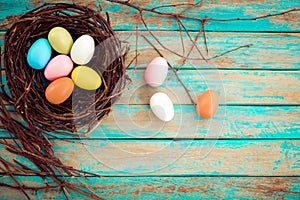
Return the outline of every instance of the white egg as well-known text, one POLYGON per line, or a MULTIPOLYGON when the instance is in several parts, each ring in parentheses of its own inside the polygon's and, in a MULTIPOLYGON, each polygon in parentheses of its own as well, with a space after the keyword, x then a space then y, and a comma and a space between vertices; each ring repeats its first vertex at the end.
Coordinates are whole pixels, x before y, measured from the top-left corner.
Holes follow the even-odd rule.
POLYGON ((71 50, 70 54, 72 59, 76 64, 80 65, 84 65, 88 63, 92 58, 95 50, 95 44, 94 40, 91 36, 87 35, 82 35, 75 41, 71 49, 71 50))
POLYGON ((158 92, 153 95, 152 96, 150 100, 150 106, 153 113, 161 120, 165 122, 171 121, 173 119, 174 115, 174 109, 173 104, 171 100, 166 93, 158 92))

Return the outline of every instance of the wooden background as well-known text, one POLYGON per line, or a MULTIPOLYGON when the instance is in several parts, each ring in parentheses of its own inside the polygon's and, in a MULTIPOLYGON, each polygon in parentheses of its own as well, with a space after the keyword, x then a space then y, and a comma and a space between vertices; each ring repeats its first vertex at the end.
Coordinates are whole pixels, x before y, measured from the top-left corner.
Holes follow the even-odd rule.
MULTIPOLYGON (((197 199, 201 198, 214 199, 251 198, 266 199, 300 199, 300 32, 300 12, 295 12, 280 16, 252 21, 210 22, 205 27, 209 52, 207 58, 241 45, 254 44, 249 48, 241 49, 206 63, 199 61, 188 61, 178 73, 191 92, 195 100, 208 88, 216 89, 221 97, 221 105, 215 117, 210 120, 204 120, 197 117, 195 111, 183 89, 174 76, 160 88, 151 88, 145 85, 143 75, 146 64, 157 54, 141 36, 143 35, 155 43, 138 20, 135 10, 115 4, 102 1, 86 1, 76 0, 75 2, 99 11, 99 5, 110 14, 112 27, 121 38, 129 42, 131 49, 128 60, 135 55, 136 43, 140 54, 137 64, 133 63, 126 73, 134 80, 110 115, 84 141, 84 145, 77 142, 82 138, 64 138, 68 141, 54 140, 56 153, 66 164, 104 176, 100 179, 92 176, 84 182, 96 187, 95 191, 105 199, 129 199, 134 198, 167 199, 197 199), (175 105, 175 119, 164 125, 157 120, 149 110, 149 98, 155 91, 164 91, 168 93, 175 105), (140 31, 136 35, 136 27, 140 31)), ((262 0, 258 1, 238 0, 203 0, 200 8, 187 10, 185 14, 202 17, 206 16, 220 18, 251 17, 280 12, 294 8, 300 8, 300 2, 296 0, 262 0)), ((176 21, 145 13, 144 17, 150 28, 163 44, 179 53, 183 52, 180 41, 179 29, 176 21)), ((12 15, 21 14, 42 4, 43 1, 0 0, 0 20, 3 25, 12 15)), ((30 193, 34 199, 64 199, 63 195, 53 191, 30 193)), ((0 187, 0 199, 22 199, 25 197, 19 192, 0 187)), ((175 2, 168 0, 136 0, 130 1, 142 6, 151 7, 175 2)), ((41 185, 44 180, 34 176, 19 176, 18 179, 30 185, 41 185)), ((184 23, 194 39, 201 24, 186 19, 184 23)), ((174 67, 180 66, 181 59, 166 51, 161 51, 174 67)), ((1 156, 7 159, 16 159, 27 164, 26 160, 9 154, 0 147, 1 156)), ((191 44, 187 36, 183 34, 186 54, 191 44)), ((0 45, 3 46, 5 27, 0 31, 0 45)), ((12 140, 5 131, 0 131, 0 138, 12 140)), ((10 178, 0 176, 2 182, 12 183, 10 178)), ((85 198, 80 195, 72 193, 72 198, 85 198)), ((204 51, 203 42, 199 40, 200 49, 204 51)), ((191 57, 199 56, 196 51, 192 51, 191 57)), ((164 11, 174 11, 172 7, 164 11)))

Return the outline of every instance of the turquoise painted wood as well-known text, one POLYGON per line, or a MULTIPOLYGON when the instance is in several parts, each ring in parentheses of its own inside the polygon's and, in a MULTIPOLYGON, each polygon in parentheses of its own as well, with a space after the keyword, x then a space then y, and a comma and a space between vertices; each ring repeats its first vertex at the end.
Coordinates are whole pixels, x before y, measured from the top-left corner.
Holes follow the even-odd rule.
MULTIPOLYGON (((160 88, 151 88, 144 85, 143 72, 147 63, 157 54, 141 36, 145 36, 157 45, 147 32, 141 31, 138 35, 138 51, 140 55, 137 65, 130 66, 127 74, 132 78, 133 82, 108 117, 85 139, 80 138, 74 139, 63 137, 67 141, 53 140, 56 154, 68 165, 106 176, 100 179, 93 177, 83 181, 90 185, 103 199, 239 199, 300 199, 300 119, 299 101, 300 91, 300 55, 300 12, 294 12, 287 15, 253 21, 209 22, 205 28, 209 49, 208 58, 244 44, 253 44, 252 47, 239 50, 208 62, 196 60, 189 60, 179 73, 180 78, 187 84, 195 100, 206 88, 214 88, 220 93, 222 105, 214 119, 204 120, 197 117, 194 109, 181 86, 174 77, 160 88), (156 91, 164 91, 168 93, 175 104, 176 119, 166 124, 160 123, 149 110, 149 97, 156 91)), ((200 8, 187 10, 186 15, 202 17, 206 15, 225 19, 239 17, 252 17, 270 13, 277 13, 294 8, 300 8, 300 1, 286 0, 247 1, 241 0, 203 1, 200 8)), ((73 2, 99 10, 99 3, 104 11, 110 12, 111 25, 121 39, 127 40, 131 44, 131 49, 135 49, 136 39, 136 12, 132 9, 124 8, 118 5, 100 0, 88 1, 77 0, 73 2)), ((167 47, 183 54, 183 49, 179 48, 180 34, 176 20, 162 19, 145 12, 144 17, 150 28, 167 47)), ((13 15, 23 13, 42 4, 43 1, 0 0, 0 45, 3 52, 3 40, 5 31, 8 26, 3 26, 13 15)), ((64 199, 63 195, 52 190, 29 193, 33 199, 64 199)), ((24 199, 22 193, 0 186, 0 199, 24 199)), ((44 182, 39 176, 17 176, 17 179, 29 186, 40 186, 44 182)), ((132 2, 149 8, 174 2, 170 0, 164 1, 157 0, 147 1, 136 0, 132 2)), ((10 154, 0 145, 0 155, 8 160, 16 159, 29 166, 28 160, 10 154)), ((182 20, 194 38, 199 28, 199 23, 191 20, 182 20)), ((182 60, 163 49, 163 54, 174 67, 180 66, 182 60)), ((192 45, 184 33, 185 55, 192 45)), ((8 134, 0 129, 0 139, 13 140, 8 134)), ((1 177, 0 182, 14 184, 9 177, 1 177)), ((72 199, 85 199, 85 197, 71 192, 72 199)), ((135 52, 131 51, 127 59, 127 63, 134 57, 135 52)), ((194 49, 190 57, 197 57, 198 53, 194 49)), ((200 39, 198 44, 204 52, 203 43, 200 39)), ((164 8, 163 11, 172 11, 174 8, 164 8)), ((139 22, 139 30, 145 30, 139 22)), ((69 181, 75 181, 70 177, 66 177, 69 181)))
MULTIPOLYGON (((204 45, 203 38, 199 37, 197 44, 202 53, 207 59, 237 47, 252 43, 254 45, 248 48, 244 48, 221 57, 207 61, 200 60, 199 52, 194 48, 191 52, 187 61, 182 67, 183 70, 187 69, 200 70, 208 68, 213 69, 239 69, 243 70, 264 69, 280 70, 283 69, 291 70, 296 69, 300 69, 300 57, 298 52, 300 51, 300 33, 261 33, 225 32, 208 32, 206 34, 209 51, 207 56, 204 45)), ((155 44, 174 67, 180 66, 183 59, 166 50, 161 46, 146 32, 139 32, 138 36, 133 32, 125 32, 118 32, 119 37, 129 42, 134 48, 136 40, 138 40, 138 52, 140 54, 137 66, 133 63, 132 68, 145 68, 145 64, 149 62, 151 58, 158 55, 149 45, 147 41, 141 36, 145 37, 155 44)), ((183 34, 182 38, 184 42, 184 49, 178 44, 178 40, 180 37, 180 32, 153 31, 157 37, 168 49, 173 50, 182 55, 186 55, 190 50, 193 44, 185 34, 183 34)), ((128 60, 132 60, 135 54, 134 50, 128 55, 128 60)), ((192 38, 195 38, 197 34, 195 31, 191 33, 192 38)))
MULTIPOLYGON (((56 153, 62 160, 67 165, 90 172, 102 175, 119 176, 162 176, 210 176, 215 175, 224 176, 299 176, 300 170, 300 140, 293 141, 281 139, 277 140, 266 141, 262 140, 258 141, 252 140, 84 140, 71 142, 65 141, 54 141, 56 153)), ((36 168, 24 158, 17 157, 5 151, 2 146, 0 151, 4 158, 10 160, 15 159, 29 167, 36 168)))
MULTIPOLYGON (((107 138, 111 139, 122 138, 140 139, 159 138, 195 138, 201 139, 202 138, 243 139, 280 139, 284 138, 289 139, 299 139, 300 128, 299 124, 300 118, 300 106, 221 106, 219 112, 226 112, 226 116, 217 116, 211 120, 204 120, 197 117, 194 107, 191 105, 175 106, 175 119, 163 125, 158 119, 153 116, 148 105, 133 105, 117 104, 107 118, 104 119, 98 127, 85 137, 92 139, 107 138), (211 123, 216 124, 222 124, 222 131, 211 133, 209 131, 211 127, 211 123)), ((5 131, 0 130, 0 138, 10 138, 5 131)), ((60 138, 68 138, 63 135, 59 135, 60 138)))
MULTIPOLYGON (((232 70, 180 70, 177 74, 189 90, 195 103, 203 92, 209 88, 212 89, 217 90, 220 96, 220 103, 228 105, 279 105, 298 105, 300 101, 299 97, 300 93, 299 87, 300 83, 300 71, 278 71, 232 70)), ((192 104, 184 89, 175 76, 168 80, 159 88, 154 88, 147 86, 144 80, 144 70, 139 71, 132 70, 127 73, 132 80, 133 84, 129 85, 129 89, 124 92, 121 99, 118 103, 125 104, 149 104, 149 100, 152 94, 158 91, 164 91, 169 95, 174 104, 192 104)), ((171 77, 172 73, 169 69, 168 77, 171 77)))
MULTIPOLYGON (((300 7, 300 2, 296 0, 285 0, 281 1, 277 0, 257 1, 224 0, 223 0, 217 1, 203 1, 202 5, 198 8, 190 9, 186 10, 186 15, 199 17, 203 17, 207 16, 213 18, 227 19, 240 17, 241 18, 246 18, 264 15, 267 13, 273 14, 291 9, 300 7)), ((238 21, 222 23, 220 22, 209 22, 206 27, 206 31, 257 31, 262 32, 266 31, 283 32, 299 32, 300 26, 299 17, 300 13, 296 12, 286 16, 281 16, 275 19, 271 18, 264 19, 253 21, 238 21)), ((136 17, 137 13, 134 9, 124 8, 119 5, 99 0, 89 2, 81 0, 77 0, 73 1, 67 0, 68 3, 76 2, 99 11, 99 4, 105 11, 110 12, 112 24, 115 30, 135 30, 136 17)), ((21 14, 40 5, 44 2, 50 2, 44 0, 40 1, 34 0, 29 2, 17 0, 10 0, 6 1, 2 0, 0 17, 1 21, 4 21, 6 17, 12 14, 21 14)), ((151 14, 145 13, 145 19, 151 29, 160 30, 177 31, 178 27, 176 20, 162 19, 151 14)), ((146 1, 137 0, 130 2, 139 4, 143 6, 151 8, 155 6, 165 5, 169 3, 175 3, 171 0, 163 1, 158 0, 146 1)), ((189 30, 198 30, 199 22, 194 22, 190 20, 182 20, 189 30)), ((164 8, 163 11, 172 11, 172 8, 164 8)), ((176 1, 176 3, 185 2, 187 1, 176 1)), ((139 26, 143 30, 141 22, 139 26)))
MULTIPOLYGON (((197 102, 198 98, 205 90, 210 89, 217 90, 220 96, 220 104, 225 105, 299 105, 300 101, 299 97, 300 93, 299 87, 300 83, 300 70, 286 71, 275 71, 261 70, 257 71, 253 70, 180 70, 177 74, 189 90, 194 101, 197 102)), ((173 76, 170 69, 167 77, 171 77, 171 79, 168 78, 160 88, 152 88, 145 83, 144 76, 144 70, 129 70, 126 74, 131 78, 132 83, 128 85, 128 89, 123 92, 121 99, 116 103, 121 104, 149 104, 150 97, 156 92, 161 91, 167 93, 174 104, 182 105, 193 104, 182 86, 175 76, 173 76)))
MULTIPOLYGON (((214 56, 240 46, 247 44, 253 44, 253 46, 249 48, 245 48, 231 53, 219 58, 214 59, 208 62, 189 59, 182 67, 183 70, 190 69, 194 70, 197 69, 201 70, 209 68, 212 69, 231 69, 252 70, 256 69, 275 70, 300 70, 300 57, 298 52, 300 51, 300 33, 245 33, 241 32, 237 33, 231 32, 229 33, 209 32, 206 33, 209 50, 209 56, 204 53, 203 40, 199 39, 198 46, 207 58, 214 56)), ((137 68, 145 69, 147 63, 150 62, 151 58, 158 55, 141 36, 144 36, 151 40, 154 44, 158 44, 149 36, 148 32, 140 32, 136 38, 135 32, 129 31, 121 31, 117 33, 119 38, 125 40, 130 44, 131 48, 134 48, 136 39, 138 39, 138 52, 141 54, 138 60, 137 67, 134 62, 130 67, 130 69, 137 68)), ((177 49, 181 54, 183 49, 179 47, 177 41, 180 36, 178 32, 155 31, 154 33, 169 49, 177 49)), ((170 63, 176 67, 180 65, 182 60, 178 57, 166 51, 162 51, 170 63)), ((187 36, 183 34, 183 38, 185 45, 185 52, 187 53, 191 47, 191 43, 187 36)), ((5 31, 0 32, 0 44, 2 51, 3 49, 5 31)), ((199 58, 199 54, 195 49, 190 53, 190 58, 199 58)), ((131 51, 128 56, 127 63, 135 57, 135 52, 131 51)), ((197 33, 191 33, 193 39, 197 33)))
MULTIPOLYGON (((98 178, 90 177, 88 180, 80 179, 82 181, 93 187, 95 192, 105 199, 162 199, 169 198, 181 200, 182 199, 227 199, 229 200, 235 198, 247 199, 251 198, 262 199, 267 199, 271 198, 278 199, 282 198, 283 196, 287 199, 298 199, 300 191, 298 186, 299 186, 300 179, 291 177, 269 178, 271 177, 175 177, 108 177, 98 178)), ((57 200, 65 198, 63 194, 52 190, 41 192, 28 192, 33 199, 53 199, 57 200)), ((10 193, 4 188, 0 188, 0 194, 3 199, 18 200, 23 198, 23 195, 19 192, 10 193)), ((43 181, 40 177, 17 177, 17 179, 22 180, 30 186, 38 185, 42 185, 43 181)), ((85 199, 84 196, 71 192, 70 197, 74 199, 85 199)), ((11 183, 10 179, 5 177, 3 182, 11 183)), ((67 179, 76 183, 71 177, 67 179)))

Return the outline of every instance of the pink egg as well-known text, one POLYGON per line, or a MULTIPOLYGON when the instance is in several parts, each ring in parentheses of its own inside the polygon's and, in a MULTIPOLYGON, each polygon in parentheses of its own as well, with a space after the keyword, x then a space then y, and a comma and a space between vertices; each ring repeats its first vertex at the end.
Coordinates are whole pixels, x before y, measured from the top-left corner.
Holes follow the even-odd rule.
POLYGON ((59 55, 50 60, 50 61, 47 65, 44 72, 45 78, 51 81, 52 81, 59 78, 67 76, 72 70, 73 68, 73 63, 70 57, 65 55, 59 55))
POLYGON ((145 72, 145 79, 146 83, 153 87, 156 87, 162 85, 165 80, 167 76, 168 70, 168 64, 166 60, 162 57, 157 57, 153 59, 148 65, 145 72))

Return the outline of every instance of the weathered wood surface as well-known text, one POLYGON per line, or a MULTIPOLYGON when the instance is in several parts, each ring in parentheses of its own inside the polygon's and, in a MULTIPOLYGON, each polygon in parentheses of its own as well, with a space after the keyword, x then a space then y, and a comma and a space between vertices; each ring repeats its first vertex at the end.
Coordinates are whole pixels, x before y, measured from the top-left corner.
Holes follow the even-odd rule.
MULTIPOLYGON (((114 176, 131 175, 135 176, 146 175, 158 176, 165 175, 185 176, 190 175, 206 176, 210 175, 247 176, 298 176, 300 172, 300 141, 282 140, 265 141, 245 140, 94 140, 88 141, 83 140, 84 144, 61 141, 54 141, 56 153, 66 165, 101 175, 110 175, 114 176)), ((7 152, 2 147, 0 151, 4 158, 11 160, 13 158, 26 165, 35 168, 26 159, 17 157, 7 152)))
MULTIPOLYGON (((178 74, 191 90, 194 100, 208 87, 218 90, 221 96, 221 106, 216 116, 210 120, 203 120, 197 117, 194 108, 174 76, 160 89, 154 89, 144 85, 143 72, 146 65, 157 54, 141 36, 145 36, 157 45, 147 32, 141 30, 138 35, 138 50, 140 54, 137 66, 133 64, 126 73, 132 78, 133 82, 108 117, 89 135, 89 139, 83 140, 85 145, 63 141, 54 140, 56 153, 68 165, 107 176, 101 179, 93 177, 85 181, 90 185, 96 187, 95 191, 106 199, 161 199, 165 198, 180 199, 235 199, 239 198, 278 199, 300 199, 299 185, 300 163, 300 92, 299 88, 300 84, 300 11, 280 16, 252 21, 208 22, 205 28, 209 50, 208 58, 244 44, 253 44, 253 46, 230 53, 209 62, 189 60, 178 74), (163 125, 150 112, 148 102, 151 94, 158 90, 167 92, 175 104, 175 120, 163 125)), ((203 1, 201 7, 190 9, 186 13, 191 16, 203 17, 205 16, 225 19, 239 17, 253 17, 300 7, 300 2, 287 0, 279 1, 267 0, 259 1, 221 0, 219 1, 203 1)), ((118 5, 101 1, 88 1, 77 0, 72 2, 79 3, 93 9, 99 10, 99 2, 104 11, 110 12, 112 26, 120 38, 128 41, 131 45, 131 49, 135 49, 137 13, 132 9, 124 8, 118 5)), ((181 53, 179 28, 176 20, 164 19, 145 13, 144 17, 151 30, 155 30, 154 34, 168 47, 181 53)), ((45 1, 29 1, 10 0, 0 2, 0 25, 8 21, 10 15, 23 13, 42 4, 45 1)), ((2 187, 0 191, 1 199, 23 199, 21 193, 2 187)), ((64 199, 54 191, 46 191, 35 194, 31 193, 32 197, 38 199, 64 199)), ((175 2, 170 0, 164 1, 157 0, 151 1, 137 0, 132 2, 147 7, 151 7, 175 2)), ((185 19, 183 22, 194 38, 200 27, 200 23, 185 19)), ((18 176, 22 182, 37 186, 44 182, 37 176, 18 176)), ((174 67, 181 65, 181 59, 165 51, 161 51, 174 67)), ((11 159, 15 158, 29 166, 28 160, 13 156, 0 147, 0 153, 4 158, 11 159)), ((192 45, 184 33, 185 55, 192 45)), ((0 33, 0 43, 2 51, 5 26, 0 33)), ((11 140, 7 133, 0 131, 0 138, 11 140)), ((13 184, 9 177, 1 177, 2 182, 13 184)), ((71 197, 75 199, 86 198, 72 192, 71 197)), ((134 51, 130 52, 127 62, 134 56, 134 51)), ((196 51, 192 51, 191 57, 199 57, 196 51)), ((198 41, 200 48, 204 52, 202 40, 198 41)), ((164 8, 163 11, 172 11, 172 8, 164 8)), ((178 3, 195 1, 176 1, 178 3)), ((139 29, 144 30, 140 22, 139 29)))
MULTIPOLYGON (((163 199, 172 197, 172 199, 239 199, 268 199, 272 198, 277 199, 284 197, 287 199, 300 199, 300 192, 299 185, 300 179, 296 177, 295 178, 287 177, 273 178, 267 177, 175 177, 104 177, 102 178, 90 178, 87 180, 79 179, 95 188, 94 191, 95 192, 105 199, 163 199)), ((33 199, 66 199, 62 193, 57 193, 57 191, 50 190, 43 192, 28 192, 33 199)), ((5 188, 0 188, 1 199, 6 200, 19 200, 24 198, 21 192, 9 190, 5 188)), ((43 181, 40 177, 17 177, 17 179, 21 180, 29 186, 37 186, 42 185, 43 181)), ((73 193, 72 192, 70 197, 77 199, 86 199, 84 196, 73 193)), ((3 181, 7 183, 12 183, 9 178, 4 177, 3 181)), ((71 177, 69 181, 74 181, 71 177)))
MULTIPOLYGON (((209 88, 218 91, 220 98, 220 103, 228 105, 236 104, 243 105, 280 105, 299 104, 300 102, 300 92, 299 88, 300 82, 300 71, 269 71, 225 70, 203 70, 199 71, 191 70, 182 70, 177 73, 190 92, 195 102, 203 92, 209 88)), ((117 103, 124 104, 149 104, 149 100, 152 94, 158 91, 165 91, 169 96, 174 104, 192 104, 184 89, 175 76, 168 80, 159 88, 152 88, 145 83, 144 76, 144 71, 128 71, 128 75, 134 83, 127 88, 130 88, 122 94, 122 99, 117 103)), ((172 72, 170 71, 168 76, 171 76, 172 72)))
MULTIPOLYGON (((186 15, 200 17, 207 17, 224 19, 237 18, 246 18, 264 15, 270 13, 270 14, 279 13, 291 9, 300 7, 300 2, 296 0, 275 0, 246 1, 236 0, 222 0, 218 1, 210 0, 208 1, 200 1, 202 2, 198 8, 194 8, 186 10, 186 15)), ((257 20, 245 21, 217 22, 207 22, 206 30, 211 31, 255 31, 294 32, 298 32, 300 28, 300 12, 295 12, 281 16, 257 20)), ((111 23, 115 30, 135 30, 136 26, 135 23, 137 20, 137 12, 133 9, 127 8, 116 4, 110 3, 100 0, 88 1, 78 0, 72 1, 68 0, 64 2, 83 4, 95 10, 100 10, 99 4, 103 10, 110 13, 111 23)), ((18 0, 6 0, 1 2, 0 21, 5 21, 5 18, 13 14, 21 14, 40 5, 44 2, 50 2, 43 0, 24 1, 18 0)), ((144 15, 145 20, 151 29, 172 31, 173 30, 178 30, 178 25, 175 19, 163 19, 154 15, 145 12, 144 15)), ((173 3, 175 2, 171 0, 162 1, 160 0, 147 1, 149 0, 135 0, 130 2, 143 6, 151 8, 157 6, 173 3)), ((190 20, 184 20, 185 27, 190 30, 200 30, 200 23, 190 20)), ((196 3, 192 0, 179 0, 175 3, 196 3)), ((163 8, 162 11, 174 11, 174 8, 163 8)), ((140 21, 139 26, 140 30, 144 28, 140 21)), ((187 8, 184 7, 176 11, 181 11, 187 8)), ((62 2, 60 1, 50 1, 53 2, 62 2)))
MULTIPOLYGON (((243 139, 300 139, 300 106, 221 106, 219 112, 225 112, 226 116, 217 116, 210 120, 204 120, 197 117, 194 107, 191 105, 175 106, 175 118, 171 121, 164 124, 153 115, 148 105, 116 105, 107 118, 105 118, 97 128, 86 136, 91 139, 112 138, 172 138, 204 138, 243 139), (218 129, 212 129, 215 131, 208 131, 214 126, 218 126, 222 124, 222 130, 218 129)), ((6 132, 0 129, 0 138, 11 138, 6 132)), ((66 136, 60 135, 61 138, 66 138, 66 136)))
MULTIPOLYGON (((300 82, 300 71, 255 71, 241 70, 237 71, 219 70, 203 70, 199 71, 187 70, 182 70, 177 73, 182 81, 187 86, 194 101, 196 102, 201 94, 208 89, 213 89, 219 92, 220 102, 223 105, 300 105, 300 92, 299 88, 300 82)), ((171 79, 165 81, 161 87, 154 88, 147 85, 144 79, 144 71, 136 71, 132 70, 125 73, 132 79, 132 83, 128 84, 128 89, 125 90, 117 104, 149 104, 149 100, 152 95, 157 92, 160 91, 167 93, 174 104, 183 105, 192 104, 190 99, 184 89, 174 75, 171 79)), ((168 76, 171 77, 172 73, 170 70, 168 76)))
MULTIPOLYGON (((253 44, 253 46, 236 51, 214 59, 208 62, 200 60, 189 59, 182 67, 183 70, 188 69, 224 69, 231 69, 252 70, 256 69, 289 70, 300 70, 300 58, 299 54, 300 50, 300 33, 232 33, 206 32, 209 55, 205 54, 202 37, 199 39, 197 43, 200 49, 206 58, 209 58, 240 46, 248 44, 253 44)), ((154 57, 159 56, 141 36, 145 36, 159 48, 167 59, 174 67, 178 67, 182 62, 181 58, 169 52, 158 45, 148 32, 142 32, 138 33, 138 52, 140 55, 138 58, 137 67, 134 62, 129 69, 136 68, 144 69, 147 63, 154 57)), ((185 46, 185 53, 181 53, 184 51, 178 41, 180 36, 179 32, 154 31, 156 32, 153 32, 162 43, 170 49, 178 51, 178 53, 186 55, 189 51, 192 45, 192 44, 186 35, 183 35, 183 39, 185 46)), ((132 50, 127 57, 127 64, 132 60, 135 55, 135 50, 136 37, 135 32, 129 31, 121 31, 116 33, 120 39, 125 40, 129 43, 132 50)), ((194 49, 190 54, 189 58, 200 58, 198 51, 194 49)), ((3 49, 5 32, 0 32, 0 44, 2 51, 3 49)), ((197 33, 191 33, 192 38, 195 38, 197 33)))
MULTIPOLYGON (((260 69, 270 69, 274 70, 279 69, 288 69, 286 70, 300 69, 300 58, 299 54, 300 50, 300 33, 257 33, 211 32, 206 33, 207 43, 209 51, 207 56, 202 36, 198 40, 197 45, 204 56, 207 59, 243 45, 252 44, 253 46, 229 53, 224 56, 207 61, 199 60, 201 57, 195 47, 190 53, 189 58, 182 67, 182 69, 204 69, 208 68, 213 69, 243 69, 247 70, 260 69)), ((130 45, 132 50, 128 57, 129 62, 135 55, 135 47, 136 39, 138 39, 138 52, 140 55, 138 58, 137 66, 133 63, 132 67, 144 69, 151 60, 150 59, 159 55, 153 50, 149 44, 143 37, 145 37, 151 41, 163 54, 174 67, 177 67, 182 64, 182 58, 171 53, 158 44, 148 32, 139 32, 137 36, 135 32, 126 31, 124 32, 117 32, 120 39, 126 40, 130 45)), ((155 31, 153 33, 164 46, 182 55, 187 55, 192 47, 192 43, 186 34, 182 33, 182 37, 184 44, 184 48, 182 48, 179 38, 181 33, 177 32, 155 31)), ((190 33, 193 39, 196 37, 197 33, 194 32, 190 33)))

